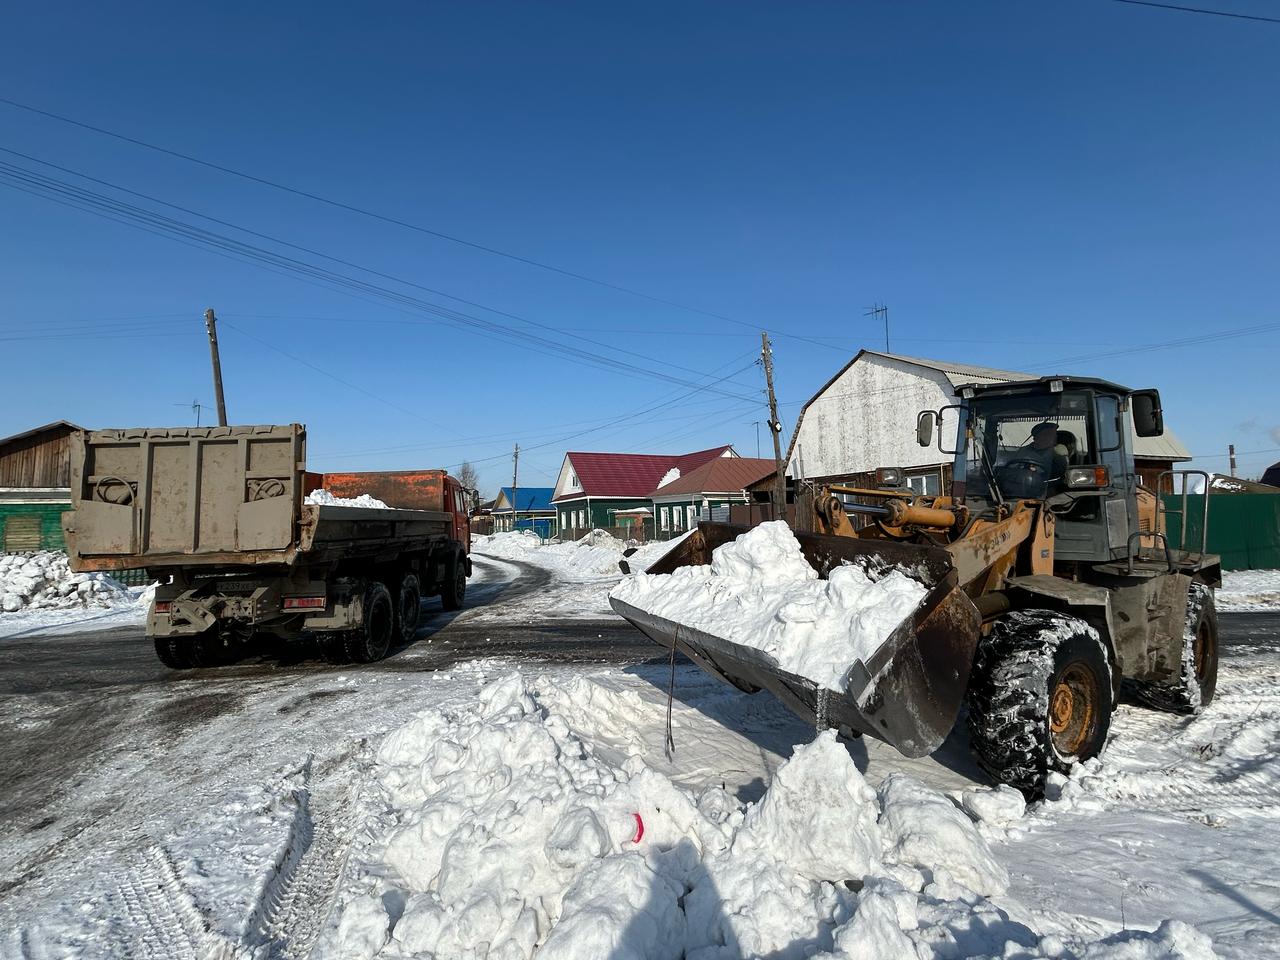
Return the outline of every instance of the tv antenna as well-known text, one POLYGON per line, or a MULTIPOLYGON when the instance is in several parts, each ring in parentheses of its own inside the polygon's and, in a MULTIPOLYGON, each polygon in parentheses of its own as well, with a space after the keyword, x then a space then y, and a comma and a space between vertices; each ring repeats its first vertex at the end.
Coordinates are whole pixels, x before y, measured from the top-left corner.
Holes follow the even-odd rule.
POLYGON ((188 407, 192 410, 196 418, 196 426, 200 427, 201 411, 203 406, 197 399, 193 399, 189 405, 185 403, 174 403, 175 406, 188 407))

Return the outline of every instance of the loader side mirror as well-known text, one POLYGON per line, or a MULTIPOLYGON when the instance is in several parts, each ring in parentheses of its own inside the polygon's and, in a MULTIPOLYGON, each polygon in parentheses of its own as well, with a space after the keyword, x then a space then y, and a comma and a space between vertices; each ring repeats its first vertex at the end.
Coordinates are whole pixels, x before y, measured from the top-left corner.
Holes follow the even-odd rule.
POLYGON ((937 415, 934 411, 926 410, 919 413, 917 421, 917 442, 920 447, 927 448, 932 445, 934 425, 937 415))
POLYGON ((1131 396, 1131 403, 1135 434, 1140 437, 1153 437, 1162 435, 1164 431, 1162 408, 1158 391, 1153 389, 1134 392, 1131 396))

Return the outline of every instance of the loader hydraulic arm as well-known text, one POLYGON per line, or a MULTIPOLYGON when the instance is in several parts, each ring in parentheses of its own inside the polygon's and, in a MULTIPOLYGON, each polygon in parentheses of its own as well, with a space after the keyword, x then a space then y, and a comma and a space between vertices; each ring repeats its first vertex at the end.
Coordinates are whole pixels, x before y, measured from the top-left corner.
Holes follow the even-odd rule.
POLYGON ((856 513, 874 517, 881 528, 926 528, 934 530, 947 530, 957 525, 958 515, 951 509, 914 503, 910 493, 839 486, 829 486, 815 499, 814 508, 819 530, 827 534, 845 536, 858 536, 848 518, 847 513, 856 513), (841 494, 882 500, 879 504, 847 503, 841 499, 841 494))

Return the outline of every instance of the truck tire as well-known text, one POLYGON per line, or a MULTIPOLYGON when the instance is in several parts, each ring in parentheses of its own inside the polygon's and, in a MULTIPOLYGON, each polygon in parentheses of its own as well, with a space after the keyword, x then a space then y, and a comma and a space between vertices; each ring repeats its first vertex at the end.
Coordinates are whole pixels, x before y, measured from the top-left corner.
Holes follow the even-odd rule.
POLYGON ((466 560, 459 554, 449 565, 440 593, 443 610, 454 611, 461 608, 465 599, 466 585, 466 560))
POLYGON ((191 638, 185 637, 154 637, 154 643, 155 651, 158 658, 164 666, 176 670, 189 669, 195 666, 193 655, 193 642, 191 638))
POLYGON ((1112 673, 1107 652, 1096 630, 1082 619, 1047 610, 1016 611, 999 619, 979 645, 967 693, 969 729, 973 753, 981 767, 996 780, 1018 788, 1029 797, 1040 796, 1049 772, 1067 773, 1072 764, 1097 756, 1104 746, 1109 729, 1113 703, 1112 673))
POLYGON ((390 650, 394 636, 395 614, 390 593, 385 585, 377 581, 368 583, 365 589, 362 606, 362 624, 360 628, 347 634, 345 640, 345 651, 349 662, 370 663, 383 659, 390 650))
POLYGON ((412 642, 421 619, 421 591, 417 575, 410 573, 405 575, 401 581, 397 595, 396 635, 402 643, 412 642))
POLYGON ((1180 659, 1180 668, 1177 677, 1161 682, 1145 682, 1135 685, 1137 698, 1153 708, 1181 714, 1197 713, 1211 702, 1215 694, 1218 669, 1218 632, 1214 591, 1206 584, 1197 581, 1190 583, 1180 659))

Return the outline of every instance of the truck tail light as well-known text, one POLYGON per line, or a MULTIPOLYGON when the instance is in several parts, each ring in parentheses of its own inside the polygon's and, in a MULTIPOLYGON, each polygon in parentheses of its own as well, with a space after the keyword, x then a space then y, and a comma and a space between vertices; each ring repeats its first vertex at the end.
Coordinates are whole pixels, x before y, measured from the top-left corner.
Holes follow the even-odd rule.
POLYGON ((287 610, 310 609, 324 609, 326 606, 326 597, 322 596, 316 597, 286 597, 283 602, 283 608, 287 610))
POLYGON ((155 613, 170 613, 172 606, 172 601, 166 600, 155 600, 153 604, 153 609, 155 613))

